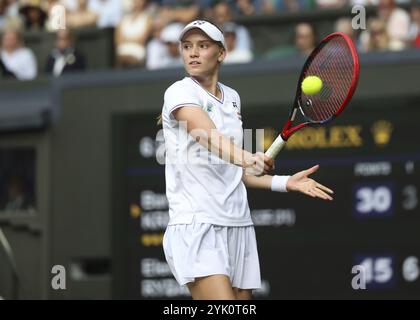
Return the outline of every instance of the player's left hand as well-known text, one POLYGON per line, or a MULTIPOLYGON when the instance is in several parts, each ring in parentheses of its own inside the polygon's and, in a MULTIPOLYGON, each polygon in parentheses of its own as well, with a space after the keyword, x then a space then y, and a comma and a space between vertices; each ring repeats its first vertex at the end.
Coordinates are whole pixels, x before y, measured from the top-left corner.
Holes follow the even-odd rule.
POLYGON ((334 193, 332 190, 310 178, 308 176, 315 172, 319 169, 319 164, 306 170, 301 171, 293 175, 288 179, 286 187, 288 191, 295 191, 300 192, 312 197, 316 198, 320 198, 326 200, 333 200, 333 198, 329 195, 334 193))

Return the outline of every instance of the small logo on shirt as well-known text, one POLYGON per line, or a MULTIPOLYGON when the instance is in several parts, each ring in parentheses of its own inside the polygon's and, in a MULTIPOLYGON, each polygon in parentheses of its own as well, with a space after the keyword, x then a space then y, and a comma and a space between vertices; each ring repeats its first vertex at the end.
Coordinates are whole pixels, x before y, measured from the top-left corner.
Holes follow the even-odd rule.
POLYGON ((208 103, 205 109, 205 111, 209 112, 207 113, 212 112, 213 106, 211 103, 208 103))
POLYGON ((238 119, 242 120, 242 117, 238 106, 236 102, 234 101, 233 100, 232 104, 235 109, 237 109, 237 113, 236 113, 238 117, 238 119))

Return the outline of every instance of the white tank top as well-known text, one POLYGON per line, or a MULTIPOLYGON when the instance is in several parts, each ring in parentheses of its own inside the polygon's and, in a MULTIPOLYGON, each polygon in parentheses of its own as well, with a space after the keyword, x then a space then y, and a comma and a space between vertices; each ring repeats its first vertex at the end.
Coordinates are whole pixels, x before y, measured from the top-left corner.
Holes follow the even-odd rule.
POLYGON ((131 15, 123 17, 121 23, 121 31, 124 37, 130 39, 135 39, 141 36, 145 33, 146 29, 146 25, 148 14, 146 13, 141 13, 136 16, 131 15))

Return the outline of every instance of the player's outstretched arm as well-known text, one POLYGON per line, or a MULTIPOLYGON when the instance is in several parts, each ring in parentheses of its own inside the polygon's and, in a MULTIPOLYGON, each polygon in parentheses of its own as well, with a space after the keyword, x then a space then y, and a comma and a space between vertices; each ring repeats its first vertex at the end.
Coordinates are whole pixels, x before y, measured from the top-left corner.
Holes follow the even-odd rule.
POLYGON ((287 182, 286 187, 287 191, 295 191, 303 193, 307 195, 315 198, 317 197, 326 200, 334 200, 331 196, 334 192, 332 190, 325 186, 310 178, 308 176, 315 172, 319 169, 319 165, 317 165, 305 170, 296 173, 289 178, 287 182))
MULTIPOLYGON (((300 192, 312 197, 316 198, 320 198, 326 200, 333 200, 330 194, 334 194, 332 190, 308 177, 310 175, 318 170, 319 166, 317 165, 305 170, 301 171, 289 177, 286 182, 285 191, 293 191, 300 192)), ((246 186, 250 188, 265 189, 270 190, 277 191, 284 188, 273 185, 273 176, 269 175, 264 175, 259 177, 248 175, 244 173, 242 180, 246 186)))
POLYGON ((258 176, 263 175, 274 168, 274 162, 272 159, 260 152, 253 154, 239 147, 228 137, 219 132, 211 119, 206 112, 196 106, 189 106, 188 105, 179 108, 172 113, 178 121, 186 123, 187 131, 196 141, 220 158, 228 162, 239 166, 245 169, 248 174, 258 176))
POLYGON ((269 190, 271 189, 272 181, 273 176, 269 175, 265 175, 257 177, 255 176, 249 175, 244 172, 242 177, 242 181, 243 181, 246 187, 250 188, 261 189, 265 189, 269 190))

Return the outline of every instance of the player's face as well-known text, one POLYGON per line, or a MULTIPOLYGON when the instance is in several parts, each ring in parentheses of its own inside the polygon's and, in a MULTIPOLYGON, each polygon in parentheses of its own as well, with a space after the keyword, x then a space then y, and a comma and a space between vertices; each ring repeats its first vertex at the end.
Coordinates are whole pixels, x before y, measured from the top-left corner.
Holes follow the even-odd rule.
POLYGON ((181 42, 181 51, 185 68, 188 74, 192 76, 208 76, 214 74, 225 56, 225 50, 219 46, 216 42, 211 39, 203 32, 199 29, 192 29, 186 33, 181 42))

